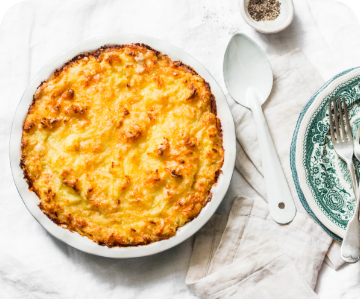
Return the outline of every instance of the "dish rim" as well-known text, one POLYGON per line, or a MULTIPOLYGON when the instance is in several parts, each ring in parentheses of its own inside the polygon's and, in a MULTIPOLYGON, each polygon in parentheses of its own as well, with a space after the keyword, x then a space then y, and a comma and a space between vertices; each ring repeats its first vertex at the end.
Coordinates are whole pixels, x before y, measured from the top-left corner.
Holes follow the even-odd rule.
POLYGON ((135 35, 119 34, 117 35, 107 35, 85 40, 66 50, 48 62, 29 83, 19 103, 13 118, 10 135, 9 152, 10 165, 14 182, 20 196, 26 207, 33 216, 52 236, 77 249, 91 254, 113 258, 131 258, 152 255, 176 246, 196 233, 213 215, 227 192, 234 170, 236 154, 236 146, 235 127, 231 111, 224 94, 220 86, 205 67, 193 57, 175 45, 145 35, 135 35), (224 163, 221 169, 221 173, 216 184, 211 188, 212 199, 201 211, 197 217, 182 227, 178 229, 176 235, 168 239, 145 245, 126 247, 118 247, 110 248, 101 246, 86 237, 73 233, 54 224, 38 207, 39 199, 34 192, 29 191, 20 166, 22 125, 33 98, 33 94, 42 81, 48 79, 55 70, 77 55, 97 49, 104 45, 125 44, 133 43, 143 43, 167 55, 174 60, 179 60, 192 68, 209 83, 217 105, 217 116, 221 122, 223 133, 224 163))

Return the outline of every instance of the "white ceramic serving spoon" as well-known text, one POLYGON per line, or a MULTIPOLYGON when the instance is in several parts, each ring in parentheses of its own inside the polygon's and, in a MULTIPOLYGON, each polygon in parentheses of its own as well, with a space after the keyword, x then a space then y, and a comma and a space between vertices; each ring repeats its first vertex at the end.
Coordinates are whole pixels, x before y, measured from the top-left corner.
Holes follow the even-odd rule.
POLYGON ((258 143, 259 143, 262 161, 263 172, 265 177, 270 214, 275 221, 282 224, 292 221, 296 213, 296 208, 287 182, 274 146, 261 106, 267 99, 271 91, 273 83, 273 76, 270 64, 265 54, 261 49, 254 41, 244 34, 237 33, 232 37, 226 49, 223 68, 225 84, 233 99, 240 104, 252 110, 256 126, 258 143))

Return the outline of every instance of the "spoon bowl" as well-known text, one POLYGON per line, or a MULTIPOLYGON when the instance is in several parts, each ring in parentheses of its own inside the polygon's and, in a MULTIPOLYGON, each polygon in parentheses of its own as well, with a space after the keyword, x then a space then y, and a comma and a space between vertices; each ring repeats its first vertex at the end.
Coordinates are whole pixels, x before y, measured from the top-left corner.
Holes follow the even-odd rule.
POLYGON ((273 73, 269 62, 265 54, 259 46, 245 34, 236 33, 231 39, 226 50, 224 60, 224 78, 227 89, 234 100, 243 106, 250 108, 251 103, 247 103, 247 93, 251 90, 259 95, 260 105, 264 103, 270 94, 273 84, 273 73))

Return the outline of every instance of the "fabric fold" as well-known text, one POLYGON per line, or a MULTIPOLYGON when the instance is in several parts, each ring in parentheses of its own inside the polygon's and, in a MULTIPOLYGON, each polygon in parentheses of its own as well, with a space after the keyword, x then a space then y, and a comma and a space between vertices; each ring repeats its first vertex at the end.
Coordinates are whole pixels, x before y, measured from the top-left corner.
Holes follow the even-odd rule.
POLYGON ((226 216, 214 215, 208 224, 197 234, 186 282, 193 289, 196 294, 206 298, 229 298, 233 296, 237 298, 289 298, 293 296, 297 298, 318 298, 313 291, 317 278, 317 274, 332 240, 329 236, 324 238, 320 233, 321 228, 314 231, 308 223, 309 219, 304 220, 302 214, 297 215, 291 225, 278 225, 270 218, 267 204, 245 197, 238 197, 234 202, 225 228, 226 216), (304 226, 300 228, 299 224, 305 222, 304 226), (222 236, 218 243, 220 233, 222 236))

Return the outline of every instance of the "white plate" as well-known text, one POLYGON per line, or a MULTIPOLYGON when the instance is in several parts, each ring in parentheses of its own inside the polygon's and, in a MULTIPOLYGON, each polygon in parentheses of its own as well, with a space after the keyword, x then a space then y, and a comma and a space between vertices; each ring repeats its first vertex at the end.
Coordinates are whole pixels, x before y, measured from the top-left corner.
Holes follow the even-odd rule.
POLYGON ((13 177, 19 193, 29 211, 42 226, 53 236, 71 246, 85 252, 96 255, 114 258, 131 258, 151 255, 168 249, 184 241, 198 231, 211 217, 218 207, 226 193, 231 180, 234 168, 236 153, 236 142, 234 122, 230 109, 221 88, 202 64, 178 47, 153 38, 137 35, 115 35, 101 37, 85 41, 59 55, 47 64, 30 83, 22 97, 13 120, 10 142, 10 160, 13 177), (217 183, 211 190, 213 196, 211 200, 194 220, 179 229, 175 236, 169 239, 142 246, 133 247, 111 248, 100 246, 86 237, 82 237, 77 233, 73 233, 54 224, 38 207, 39 200, 35 193, 28 190, 28 186, 23 177, 23 172, 20 166, 22 125, 33 98, 33 94, 42 81, 47 79, 54 71, 76 55, 93 50, 105 45, 118 44, 130 44, 132 43, 144 43, 168 56, 174 60, 180 60, 191 67, 210 84, 212 92, 215 96, 216 100, 218 116, 221 121, 223 132, 223 146, 225 150, 224 164, 217 183))

